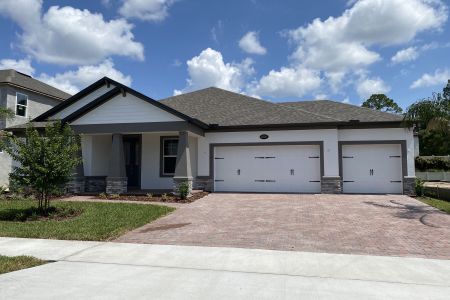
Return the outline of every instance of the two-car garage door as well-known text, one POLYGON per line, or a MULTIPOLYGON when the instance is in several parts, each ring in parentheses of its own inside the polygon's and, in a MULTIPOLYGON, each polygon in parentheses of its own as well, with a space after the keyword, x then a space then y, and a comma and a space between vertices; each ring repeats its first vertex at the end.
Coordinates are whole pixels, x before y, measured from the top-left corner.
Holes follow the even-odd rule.
POLYGON ((271 145, 269 146, 230 146, 216 147, 214 154, 214 179, 215 191, 256 192, 281 192, 304 193, 319 193, 321 175, 320 168, 320 145, 271 145))
MULTIPOLYGON (((319 145, 271 145, 233 146, 216 146, 214 153, 214 191, 245 192, 278 192, 301 193, 321 193, 321 153, 319 145)), ((342 144, 341 161, 341 173, 344 193, 402 193, 402 152, 400 144, 350 144, 342 144)))

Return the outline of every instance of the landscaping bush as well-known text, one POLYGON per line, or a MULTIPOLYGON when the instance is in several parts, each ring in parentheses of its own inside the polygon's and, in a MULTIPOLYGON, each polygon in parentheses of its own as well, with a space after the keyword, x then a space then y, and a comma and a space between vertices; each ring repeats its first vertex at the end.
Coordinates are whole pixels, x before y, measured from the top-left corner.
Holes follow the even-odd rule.
POLYGON ((424 192, 424 181, 422 179, 418 178, 416 178, 415 183, 415 192, 417 196, 422 196, 424 192))
POLYGON ((189 183, 187 182, 181 182, 178 187, 178 191, 180 198, 184 200, 185 199, 188 197, 189 193, 189 183))
POLYGON ((420 171, 435 170, 450 171, 450 156, 420 156, 415 158, 415 165, 416 169, 420 171))

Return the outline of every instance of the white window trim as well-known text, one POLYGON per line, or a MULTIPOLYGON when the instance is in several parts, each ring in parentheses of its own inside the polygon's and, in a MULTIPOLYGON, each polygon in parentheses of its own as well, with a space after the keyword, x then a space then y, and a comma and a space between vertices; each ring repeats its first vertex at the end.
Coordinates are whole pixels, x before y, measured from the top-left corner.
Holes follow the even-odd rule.
POLYGON ((167 157, 177 157, 177 155, 165 155, 164 151, 165 147, 164 148, 165 142, 165 141, 170 140, 174 140, 178 141, 180 139, 177 137, 163 137, 162 140, 162 151, 161 155, 162 159, 161 158, 162 164, 161 174, 164 176, 172 176, 176 173, 165 173, 164 171, 165 167, 164 165, 166 156, 167 157))
POLYGON ((23 93, 17 92, 16 93, 16 97, 15 106, 14 108, 15 116, 25 118, 29 117, 28 116, 28 105, 29 99, 28 95, 23 93), (25 96, 26 96, 27 100, 27 105, 18 104, 18 96, 19 94, 25 96), (25 116, 21 116, 17 114, 17 106, 21 106, 25 107, 25 116))

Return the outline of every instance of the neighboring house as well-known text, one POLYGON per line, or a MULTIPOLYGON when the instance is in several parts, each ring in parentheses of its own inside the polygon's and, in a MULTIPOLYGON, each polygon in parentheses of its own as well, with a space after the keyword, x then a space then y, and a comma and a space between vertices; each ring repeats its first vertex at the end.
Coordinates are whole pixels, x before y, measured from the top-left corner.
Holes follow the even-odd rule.
POLYGON ((35 119, 36 124, 59 119, 70 124, 77 133, 81 134, 83 165, 71 186, 75 191, 122 193, 132 189, 165 191, 175 189, 180 182, 190 182, 195 189, 203 188, 211 191, 226 192, 353 193, 414 193, 414 145, 412 129, 402 127, 402 117, 391 114, 331 101, 317 101, 274 103, 215 88, 209 88, 156 101, 128 87, 107 78, 103 78, 35 119))
MULTIPOLYGON (((23 124, 36 117, 63 101, 71 96, 64 92, 35 79, 30 76, 11 69, 6 70, 0 70, 0 106, 4 108, 10 108, 15 114, 13 119, 0 118, 0 134, 4 128, 13 126, 23 124)), ((0 149, 0 186, 8 186, 8 180, 11 169, 11 157, 0 149)))

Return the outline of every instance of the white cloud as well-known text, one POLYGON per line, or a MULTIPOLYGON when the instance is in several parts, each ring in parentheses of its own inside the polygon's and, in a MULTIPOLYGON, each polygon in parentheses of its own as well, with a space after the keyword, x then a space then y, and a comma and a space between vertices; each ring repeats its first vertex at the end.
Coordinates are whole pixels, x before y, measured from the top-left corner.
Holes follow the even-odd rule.
POLYGON ((343 100, 342 99, 342 103, 349 104, 350 104, 350 100, 348 97, 343 100))
POLYGON ((448 69, 442 70, 439 69, 435 70, 434 74, 425 73, 418 79, 411 84, 410 88, 414 89, 415 88, 419 88, 432 86, 439 85, 444 85, 449 79, 450 81, 450 72, 448 69))
POLYGON ((249 31, 251 32, 248 32, 240 39, 239 44, 240 48, 244 51, 251 54, 255 54, 262 55, 266 54, 267 50, 260 44, 258 33, 254 31, 249 31))
POLYGON ((175 1, 173 0, 123 0, 123 4, 119 9, 119 13, 123 16, 127 18, 136 18, 141 20, 148 21, 158 22, 163 20, 168 17, 168 10, 175 1))
POLYGON ((3 59, 1 60, 0 61, 0 69, 14 69, 17 71, 24 73, 28 75, 33 75, 33 74, 35 70, 31 65, 31 61, 28 59, 15 60, 13 59, 3 59))
POLYGON ((19 35, 20 46, 23 50, 42 61, 64 65, 77 64, 93 64, 113 55, 129 56, 140 60, 144 60, 144 48, 141 43, 134 41, 134 36, 132 32, 133 25, 122 19, 106 21, 101 14, 69 7, 52 6, 46 13, 42 15, 42 0, 1 0, 0 5, 0 13, 9 17, 19 25, 23 32, 19 35))
POLYGON ((373 78, 362 78, 357 84, 356 90, 361 99, 365 99, 369 98, 372 94, 384 94, 388 93, 391 89, 383 80, 377 77, 373 78))
POLYGON ((97 65, 90 65, 78 67, 77 70, 64 72, 65 73, 59 73, 53 76, 50 76, 46 74, 42 74, 36 78, 71 94, 74 94, 83 88, 91 84, 97 80, 105 76, 124 84, 128 86, 131 85, 132 80, 130 76, 127 76, 118 70, 114 68, 114 63, 110 60, 106 60, 97 65))
POLYGON ((406 62, 415 60, 419 57, 419 53, 416 47, 408 47, 410 48, 403 49, 397 52, 391 59, 392 63, 396 64, 406 62))
POLYGON ((316 94, 314 97, 315 100, 323 100, 328 98, 328 95, 326 94, 321 93, 323 94, 316 94))
POLYGON ((187 80, 187 86, 182 90, 175 90, 173 94, 179 94, 185 92, 213 86, 236 92, 240 92, 245 83, 245 79, 255 71, 252 66, 253 62, 251 59, 246 59, 240 63, 225 63, 222 54, 219 52, 210 48, 207 48, 198 55, 187 61, 189 77, 187 80))
POLYGON ((219 42, 219 37, 223 34, 224 30, 224 25, 222 20, 218 20, 216 25, 213 26, 210 31, 211 35, 211 37, 216 44, 220 43, 219 42))
POLYGON ((271 70, 268 75, 263 76, 257 83, 254 83, 250 90, 252 93, 263 96, 280 97, 300 97, 306 94, 314 91, 319 88, 321 84, 321 80, 319 72, 303 68, 294 68, 282 67, 279 71, 271 70))
POLYGON ((356 2, 339 17, 330 17, 323 21, 317 18, 311 23, 289 32, 289 36, 293 42, 298 44, 297 50, 293 53, 292 58, 307 67, 328 71, 347 71, 365 67, 379 60, 381 56, 368 48, 373 45, 393 45, 400 44, 410 41, 419 33, 426 30, 441 28, 447 19, 447 8, 441 1, 433 0, 361 0, 356 2))

